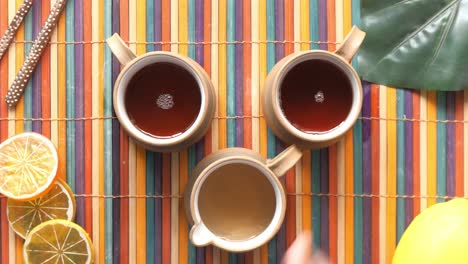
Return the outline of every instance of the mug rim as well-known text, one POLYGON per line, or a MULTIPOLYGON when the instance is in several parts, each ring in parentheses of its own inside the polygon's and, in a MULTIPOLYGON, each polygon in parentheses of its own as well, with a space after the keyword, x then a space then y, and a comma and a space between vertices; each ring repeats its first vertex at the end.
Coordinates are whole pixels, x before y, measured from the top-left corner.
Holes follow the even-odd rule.
POLYGON ((208 104, 207 100, 209 96, 206 90, 207 88, 201 77, 203 73, 192 64, 196 62, 187 57, 182 56, 171 52, 161 51, 153 51, 137 57, 125 66, 120 73, 116 81, 113 96, 113 102, 116 115, 120 123, 130 136, 143 144, 158 148, 158 147, 167 148, 182 143, 187 140, 199 130, 205 118, 207 118, 208 104), (125 95, 132 77, 138 72, 149 65, 163 62, 173 64, 183 68, 196 80, 201 99, 200 108, 197 116, 189 128, 176 136, 164 137, 152 136, 148 133, 141 130, 131 122, 126 109, 125 102, 125 95))
POLYGON ((286 196, 282 185, 277 176, 264 164, 256 160, 249 157, 236 156, 232 156, 216 160, 200 172, 200 173, 192 187, 192 191, 190 195, 190 209, 194 224, 193 226, 197 226, 203 224, 211 234, 213 239, 210 243, 218 247, 234 252, 243 252, 257 248, 271 240, 279 230, 284 219, 286 207, 286 196), (270 223, 261 233, 252 238, 244 240, 230 240, 222 238, 208 228, 200 215, 198 201, 201 188, 206 179, 216 170, 223 166, 234 163, 242 163, 254 167, 261 172, 268 179, 275 194, 275 211, 270 223))
POLYGON ((322 142, 337 139, 347 132, 355 123, 361 111, 363 94, 361 81, 357 73, 350 63, 340 56, 328 51, 320 50, 309 50, 305 51, 299 52, 288 59, 278 70, 277 76, 273 79, 271 96, 270 100, 272 100, 274 114, 281 125, 295 137, 304 141, 312 143, 315 142, 322 142), (307 133, 294 126, 285 116, 281 108, 279 92, 283 81, 285 77, 290 71, 294 67, 303 62, 310 60, 325 60, 331 63, 344 73, 350 81, 350 84, 353 98, 351 108, 343 122, 328 131, 315 133, 307 133))

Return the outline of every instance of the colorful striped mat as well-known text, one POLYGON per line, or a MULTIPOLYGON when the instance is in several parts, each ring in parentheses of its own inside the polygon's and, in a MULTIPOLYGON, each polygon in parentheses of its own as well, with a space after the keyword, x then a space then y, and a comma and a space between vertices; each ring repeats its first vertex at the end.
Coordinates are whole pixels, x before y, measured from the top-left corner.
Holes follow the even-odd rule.
MULTIPOLYGON (((468 92, 416 92, 364 83, 365 98, 362 114, 355 127, 341 142, 327 149, 306 152, 302 161, 284 177, 288 198, 287 216, 280 232, 269 244, 255 251, 242 254, 230 254, 211 247, 195 248, 188 241, 188 225, 184 214, 181 196, 192 168, 207 154, 222 148, 239 146, 253 149, 270 158, 284 148, 267 127, 261 111, 259 96, 265 77, 274 64, 286 55, 299 50, 316 49, 334 50, 353 25, 359 23, 360 9, 359 0, 174 0, 69 0, 51 44, 16 110, 8 110, 3 99, 34 39, 55 0, 36 0, 8 54, 0 63, 0 140, 24 131, 36 131, 50 137, 58 148, 61 162, 60 177, 66 179, 77 195, 78 207, 76 222, 85 227, 94 241, 97 263, 278 263, 287 248, 301 230, 314 229, 314 243, 328 254, 334 263, 389 263, 398 240, 413 217, 428 206, 455 196, 468 197, 468 154, 468 145, 463 142, 468 136, 468 92), (164 154, 149 152, 134 144, 123 132, 113 114, 112 103, 113 84, 121 67, 103 42, 117 31, 139 55, 154 50, 166 50, 189 56, 202 65, 211 76, 216 88, 219 104, 212 128, 201 142, 180 153, 164 154)), ((0 198, 0 263, 22 263, 22 241, 9 229, 5 213, 6 199, 0 198)), ((4 32, 22 0, 0 0, 0 32, 4 32)))

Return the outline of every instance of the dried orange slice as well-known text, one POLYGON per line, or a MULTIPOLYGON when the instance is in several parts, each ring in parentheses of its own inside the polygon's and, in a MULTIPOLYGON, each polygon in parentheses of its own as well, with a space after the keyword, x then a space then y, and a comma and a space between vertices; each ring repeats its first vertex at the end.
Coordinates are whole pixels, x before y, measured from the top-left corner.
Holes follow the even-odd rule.
POLYGON ((26 238, 23 249, 24 263, 73 263, 88 264, 94 262, 94 251, 92 243, 86 231, 78 225, 72 222, 65 220, 50 220, 39 225, 29 232, 26 238))
POLYGON ((51 190, 39 198, 29 201, 21 201, 8 199, 7 210, 8 219, 12 228, 17 234, 23 238, 36 226, 46 221, 56 219, 63 219, 71 221, 73 220, 76 212, 76 202, 71 189, 63 180, 57 180, 51 190))
POLYGON ((47 191, 52 185, 56 177, 58 165, 58 157, 57 152, 52 142, 47 138, 39 134, 27 132, 17 135, 10 138, 0 144, 0 193, 12 199, 21 200, 31 200, 36 198, 47 191))

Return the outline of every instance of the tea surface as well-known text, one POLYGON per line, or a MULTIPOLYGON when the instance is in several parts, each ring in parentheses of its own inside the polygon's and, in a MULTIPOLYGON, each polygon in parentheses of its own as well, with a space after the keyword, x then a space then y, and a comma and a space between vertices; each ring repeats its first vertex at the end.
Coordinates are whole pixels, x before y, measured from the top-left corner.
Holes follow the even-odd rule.
POLYGON ((169 63, 156 63, 147 66, 138 72, 130 81, 127 90, 125 104, 130 120, 142 131, 152 136, 159 137, 173 137, 179 135, 185 131, 194 123, 199 113, 201 105, 201 93, 196 79, 186 70, 180 66, 169 63))
POLYGON ((302 62, 293 67, 286 75, 283 80, 280 87, 280 105, 285 116, 293 126, 307 133, 319 133, 326 132, 340 125, 347 117, 351 108, 353 97, 351 84, 345 73, 340 70, 336 65, 324 60, 312 60, 302 62))
POLYGON ((265 177, 261 171, 254 167, 240 163, 234 163, 225 165, 219 168, 208 177, 203 184, 200 190, 198 203, 200 215, 205 225, 216 235, 224 238, 228 240, 246 240, 255 237, 265 230, 271 222, 275 213, 276 207, 276 199, 273 187, 269 180, 265 177))

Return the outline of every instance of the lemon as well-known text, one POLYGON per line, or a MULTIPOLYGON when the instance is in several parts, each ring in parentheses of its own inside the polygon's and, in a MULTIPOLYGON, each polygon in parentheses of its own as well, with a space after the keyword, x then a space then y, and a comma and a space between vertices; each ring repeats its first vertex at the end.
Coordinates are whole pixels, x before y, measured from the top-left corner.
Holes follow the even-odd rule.
POLYGON ((0 144, 0 193, 11 199, 22 200, 31 200, 38 197, 47 191, 55 180, 58 166, 58 157, 57 152, 52 142, 47 138, 39 134, 30 132, 17 135, 10 138, 0 144))
POLYGON ((8 199, 7 210, 8 219, 13 230, 20 236, 24 238, 31 229, 45 221, 57 219, 73 220, 76 212, 76 202, 71 189, 63 180, 57 180, 51 190, 39 198, 29 201, 21 201, 8 199))
POLYGON ((426 264, 445 263, 455 264, 460 263, 468 263, 468 200, 464 199, 455 199, 448 202, 436 204, 430 207, 425 210, 415 218, 404 233, 398 245, 393 258, 393 264, 415 264, 422 263, 426 264))
POLYGON ((58 263, 62 264, 69 263, 89 264, 94 262, 94 252, 92 243, 86 231, 78 225, 68 220, 50 220, 39 225, 30 231, 26 238, 23 249, 24 263, 28 264, 43 263, 58 263))

